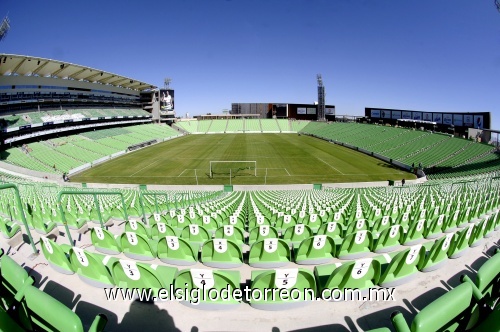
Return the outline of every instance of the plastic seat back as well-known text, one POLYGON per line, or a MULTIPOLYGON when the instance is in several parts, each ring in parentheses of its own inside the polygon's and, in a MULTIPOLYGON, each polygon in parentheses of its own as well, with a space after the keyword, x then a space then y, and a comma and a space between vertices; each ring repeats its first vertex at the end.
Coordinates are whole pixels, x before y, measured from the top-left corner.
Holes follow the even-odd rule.
POLYGON ((67 245, 60 245, 48 238, 41 236, 40 239, 42 251, 50 266, 60 273, 67 274, 74 274, 71 264, 67 255, 69 251, 70 247, 67 245))
POLYGON ((295 260, 297 264, 302 264, 306 265, 313 264, 315 265, 320 264, 324 264, 329 262, 335 257, 335 253, 336 247, 335 242, 330 236, 326 235, 315 235, 306 239, 301 242, 298 248, 295 252, 295 260))
POLYGON ((194 265, 198 260, 198 251, 185 240, 181 238, 174 236, 168 236, 159 239, 157 247, 157 253, 158 257, 162 262, 170 264, 187 266, 186 265, 194 265))
POLYGON ((368 254, 371 250, 373 244, 373 240, 371 232, 365 230, 347 235, 344 239, 337 254, 339 259, 356 259, 364 256, 368 254))
MULTIPOLYGON (((469 309, 472 297, 472 286, 466 283, 464 283, 449 291, 428 305, 416 315, 411 325, 411 332, 444 331, 458 331, 465 330, 470 318, 470 311, 469 309)), ((398 313, 397 315, 393 315, 392 320, 396 331, 408 331, 410 330, 402 314, 398 313)))
POLYGON ((235 268, 241 266, 243 263, 243 257, 241 247, 237 244, 230 240, 225 239, 221 238, 215 238, 205 242, 201 248, 201 260, 204 265, 216 268, 235 268))
POLYGON ((118 242, 113 234, 109 231, 98 226, 94 226, 90 231, 91 241, 97 251, 107 254, 115 255, 121 253, 121 248, 118 242))
POLYGON ((290 251, 289 247, 287 243, 281 239, 275 238, 268 238, 263 240, 258 241, 251 245, 249 255, 249 265, 253 267, 269 268, 280 267, 287 265, 290 261, 290 251))

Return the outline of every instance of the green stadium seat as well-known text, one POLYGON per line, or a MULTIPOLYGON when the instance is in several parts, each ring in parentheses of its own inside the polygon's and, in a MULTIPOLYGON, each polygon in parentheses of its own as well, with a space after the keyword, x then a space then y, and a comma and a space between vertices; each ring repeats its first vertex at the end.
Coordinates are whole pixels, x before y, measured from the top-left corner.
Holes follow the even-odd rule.
POLYGON ((399 225, 393 225, 388 228, 384 228, 378 236, 373 242, 373 246, 370 250, 376 253, 384 253, 393 251, 399 248, 402 239, 404 235, 403 228, 399 225))
POLYGON ((160 238, 157 245, 158 257, 162 262, 169 264, 185 266, 190 265, 194 265, 198 260, 198 245, 193 246, 185 239, 174 236, 165 236, 167 237, 160 238))
POLYGON ((328 263, 334 259, 335 255, 336 245, 334 239, 327 235, 315 235, 306 239, 301 242, 297 249, 294 248, 295 263, 303 265, 316 265, 328 263))
POLYGON ((151 238, 157 240, 166 236, 175 236, 177 235, 174 229, 169 225, 163 222, 157 222, 152 225, 151 230, 151 238))
POLYGON ((16 234, 20 234, 21 230, 19 225, 5 218, 0 217, 0 232, 5 239, 9 239, 13 238, 16 234))
POLYGON ((469 223, 470 219, 471 207, 466 207, 460 214, 458 218, 456 226, 459 227, 464 227, 469 223))
POLYGON ((334 239, 342 239, 344 233, 343 229, 343 225, 337 222, 329 222, 321 225, 317 232, 317 235, 327 235, 334 239))
POLYGON ((389 256, 390 260, 388 263, 381 264, 381 276, 378 283, 381 287, 393 287, 401 285, 410 281, 413 279, 418 271, 417 265, 424 256, 425 258, 425 249, 420 243, 397 253, 393 258, 389 256))
POLYGON ((113 235, 111 232, 98 226, 94 226, 90 231, 91 242, 96 250, 102 253, 110 255, 116 255, 122 252, 120 244, 117 240, 118 236, 113 235))
POLYGON ((64 274, 74 274, 69 258, 68 254, 71 248, 71 246, 64 244, 59 244, 48 238, 41 235, 40 239, 40 243, 42 251, 46 259, 51 267, 58 272, 64 274))
POLYGON ((251 285, 250 285, 252 296, 250 304, 253 308, 264 310, 286 310, 301 307, 311 302, 316 300, 316 281, 312 272, 306 269, 300 268, 293 268, 289 269, 265 270, 253 270, 251 276, 251 285), (288 296, 279 296, 279 294, 287 294, 288 296))
POLYGON ((394 223, 392 217, 388 216, 382 216, 374 221, 371 230, 373 232, 380 233, 385 229, 391 227, 394 223))
MULTIPOLYGON (((77 314, 60 302, 42 291, 32 286, 28 286, 24 292, 24 296, 21 303, 20 320, 24 328, 31 331, 51 331, 84 332, 82 323, 77 314)), ((105 315, 101 314, 96 316, 91 326, 88 331, 103 331, 107 323, 107 319, 105 315)))
POLYGON ((142 222, 134 219, 132 219, 125 222, 125 232, 131 232, 145 236, 146 238, 150 238, 151 236, 151 229, 143 224, 142 222))
POLYGON ((250 230, 260 226, 265 226, 263 225, 271 226, 272 224, 270 219, 262 215, 258 215, 258 216, 249 217, 248 220, 248 229, 250 230))
POLYGON ((429 222, 427 224, 423 233, 424 238, 427 239, 434 239, 439 237, 444 234, 443 233, 443 228, 445 224, 446 226, 447 221, 446 220, 446 215, 442 214, 441 214, 429 222))
POLYGON ((494 229, 496 225, 496 220, 494 215, 487 215, 484 217, 484 221, 486 224, 483 234, 483 235, 484 238, 488 238, 492 236, 493 234, 494 229))
POLYGON ((225 268, 237 268, 243 264, 243 257, 240 245, 230 240, 219 238, 215 238, 205 242, 201 248, 201 262, 205 265, 210 267, 227 269, 225 268))
POLYGON ((186 240, 192 245, 196 245, 198 249, 195 251, 198 251, 201 246, 204 242, 208 240, 212 237, 210 233, 202 226, 200 226, 196 224, 191 224, 188 226, 184 227, 184 228, 181 233, 181 237, 186 240))
POLYGON ((404 233, 403 237, 401 240, 401 244, 407 246, 411 246, 419 243, 423 241, 424 239, 424 233, 425 229, 426 221, 425 219, 419 219, 421 220, 410 222, 409 226, 408 227, 404 233))
POLYGON ((233 290, 240 288, 240 271, 229 271, 202 269, 188 269, 180 271, 175 278, 174 289, 186 289, 188 294, 197 294, 196 298, 191 299, 185 298, 180 303, 197 309, 208 310, 223 310, 232 309, 238 306, 242 301, 233 297, 233 290), (210 294, 218 294, 218 297, 210 294))
POLYGON ((315 276, 318 283, 318 291, 322 292, 326 289, 331 290, 335 288, 339 290, 338 294, 323 294, 326 300, 329 296, 331 300, 337 299, 339 294, 342 299, 350 299, 353 294, 349 294, 349 292, 344 292, 345 289, 352 289, 357 288, 363 296, 369 289, 376 286, 380 277, 380 264, 378 261, 371 258, 365 258, 359 260, 348 262, 344 264, 339 263, 315 266, 314 271, 315 276))
POLYGON ((73 271, 78 275, 81 280, 92 286, 102 288, 115 286, 111 272, 111 267, 117 259, 110 256, 106 256, 95 253, 91 253, 83 249, 76 247, 72 247, 69 253, 69 256, 73 271))
POLYGON ((432 245, 425 255, 418 263, 418 269, 422 272, 428 272, 433 271, 442 267, 447 261, 448 257, 447 253, 450 247, 453 237, 454 233, 450 233, 432 242, 426 243, 427 249, 429 245, 432 245))
POLYGON ((34 214, 31 220, 31 223, 37 233, 47 236, 52 237, 57 237, 59 234, 59 230, 57 227, 56 223, 55 223, 50 220, 43 220, 38 214, 34 214))
POLYGON ((448 252, 449 258, 454 259, 458 258, 462 256, 468 251, 469 247, 469 241, 472 234, 474 230, 474 224, 470 224, 470 225, 463 229, 462 229, 455 233, 453 240, 450 245, 448 252))
POLYGON ((249 253, 249 265, 253 267, 262 268, 276 268, 286 266, 291 260, 291 253, 288 244, 284 240, 276 238, 268 238, 256 242, 251 245, 249 253))
POLYGON ((297 223, 295 217, 291 215, 287 215, 285 214, 283 215, 278 217, 274 226, 278 232, 282 232, 288 228, 289 227, 293 226, 297 223))
POLYGON ((243 216, 240 216, 232 215, 227 218, 226 219, 225 221, 223 220, 220 226, 222 227, 224 225, 231 225, 240 229, 243 230, 245 229, 245 220, 243 216))
POLYGON ((157 256, 157 241, 149 240, 146 236, 132 232, 124 232, 119 238, 121 248, 124 255, 129 258, 137 260, 145 261, 154 260, 157 256))
POLYGON ((25 288, 35 283, 32 277, 31 279, 25 269, 18 264, 10 257, 5 254, 1 250, 0 267, 0 278, 1 276, 0 285, 0 298, 2 301, 3 307, 0 306, 0 308, 7 310, 12 309, 20 300, 25 288))
POLYGON ((151 296, 158 298, 160 289, 165 289, 170 290, 170 286, 174 284, 174 279, 177 274, 178 268, 158 265, 153 265, 127 260, 121 260, 121 259, 113 263, 112 268, 112 273, 114 282, 117 287, 129 289, 151 290, 151 296))
POLYGON ((248 244, 251 245, 256 242, 269 238, 278 238, 278 232, 275 228, 268 225, 260 225, 250 230, 248 238, 248 244))
POLYGON ((0 331, 19 332, 25 332, 26 330, 13 319, 7 312, 4 308, 0 307, 0 331))
POLYGON ((231 241, 241 246, 243 245, 245 240, 243 230, 238 227, 236 227, 230 224, 231 225, 224 225, 218 228, 215 233, 214 236, 216 238, 223 238, 231 241))
POLYGON ((497 307, 500 296, 500 252, 498 249, 496 254, 488 259, 478 270, 476 276, 475 281, 472 281, 468 276, 464 275, 460 279, 464 282, 471 284, 476 300, 481 302, 492 308, 496 305, 497 307))
POLYGON ((169 219, 168 217, 168 224, 173 227, 176 231, 183 231, 184 228, 188 226, 191 222, 187 216, 183 215, 179 215, 171 216, 171 214, 169 219))
MULTIPOLYGON (((100 211, 103 223, 103 226, 107 226, 108 227, 113 225, 114 223, 112 219, 111 220, 111 215, 104 209, 101 206, 101 211, 100 211)), ((89 222, 100 225, 100 221, 98 211, 95 207, 90 210, 89 217, 89 222)))
POLYGON ((495 214, 494 221, 495 219, 494 223, 495 225, 494 230, 496 231, 500 230, 500 211, 496 211, 495 214))
POLYGON ((347 219, 345 214, 339 211, 338 211, 333 214, 333 218, 332 221, 344 225, 346 224, 347 219))
POLYGON ((373 245, 373 240, 371 232, 364 230, 348 235, 344 238, 337 253, 337 257, 344 260, 351 259, 356 259, 365 256, 370 252, 373 245))
POLYGON ((306 214, 302 222, 304 224, 310 227, 312 231, 316 233, 320 227, 321 227, 323 218, 322 217, 320 214, 312 213, 308 214, 306 214))
POLYGON ((481 245, 484 241, 484 232, 487 226, 487 221, 483 219, 476 223, 474 225, 474 229, 469 240, 469 246, 472 247, 476 247, 481 245))
POLYGON ((490 313, 478 324, 472 329, 472 331, 477 332, 483 332, 498 331, 498 323, 500 320, 500 306, 496 306, 491 313, 490 313))
MULTIPOLYGON (((432 302, 419 312, 412 321, 411 328, 411 332, 444 331, 462 331, 466 329, 470 320, 470 305, 473 293, 471 284, 465 283, 456 287, 432 302)), ((392 315, 392 322, 394 327, 397 332, 410 331, 410 327, 407 324, 402 314, 396 311, 392 315)))
POLYGON ((282 239, 291 246, 297 246, 304 240, 311 237, 313 233, 312 229, 308 226, 304 224, 296 224, 296 225, 288 227, 284 232, 282 239))
POLYGON ((65 218, 69 229, 72 229, 77 230, 81 233, 84 233, 88 228, 87 224, 88 218, 85 218, 83 215, 79 216, 72 213, 65 213, 65 218))
POLYGON ((201 222, 199 225, 204 227, 210 233, 214 233, 219 226, 217 219, 210 215, 203 215, 201 218, 201 222))
POLYGON ((359 219, 355 221, 348 224, 346 230, 346 234, 349 234, 364 230, 369 230, 369 223, 364 219, 359 219))
POLYGON ((446 222, 443 223, 442 230, 444 233, 448 233, 457 231, 458 227, 462 227, 466 225, 468 223, 462 222, 461 221, 460 215, 460 211, 458 208, 456 211, 452 213, 448 216, 444 215, 446 216, 446 222))

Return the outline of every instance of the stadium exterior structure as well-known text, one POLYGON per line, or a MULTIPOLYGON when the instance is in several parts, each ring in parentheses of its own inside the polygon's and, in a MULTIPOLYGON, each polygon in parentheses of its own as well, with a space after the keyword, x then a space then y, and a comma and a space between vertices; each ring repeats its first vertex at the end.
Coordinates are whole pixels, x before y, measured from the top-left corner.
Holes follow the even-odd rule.
POLYGON ((476 138, 477 132, 471 129, 479 130, 482 142, 487 142, 491 140, 491 133, 489 133, 491 118, 490 112, 471 112, 467 113, 457 112, 433 112, 404 110, 383 108, 373 108, 367 107, 365 110, 365 118, 360 120, 370 122, 376 124, 387 124, 413 128, 418 128, 452 134, 459 137, 476 138), (482 132, 486 129, 488 131, 482 132))
MULTIPOLYGON (((268 103, 232 103, 231 108, 231 115, 245 114, 248 115, 258 115, 262 118, 271 118, 305 120, 313 121, 318 119, 318 104, 277 103, 272 102, 268 103)), ((325 105, 326 120, 335 120, 335 105, 325 105)))
MULTIPOLYGON (((2 133, 2 144, 45 135, 57 131, 67 131, 74 127, 82 129, 98 126, 103 127, 112 122, 115 126, 117 122, 140 123, 160 119, 160 106, 159 89, 153 84, 94 68, 62 61, 24 55, 0 54, 0 125, 2 133), (85 109, 103 110, 89 115, 83 115, 78 110, 85 109), (127 109, 138 110, 139 112, 127 114, 127 109), (121 114, 111 111, 116 109, 122 110, 121 114)), ((172 118, 176 115, 172 112, 172 118)))

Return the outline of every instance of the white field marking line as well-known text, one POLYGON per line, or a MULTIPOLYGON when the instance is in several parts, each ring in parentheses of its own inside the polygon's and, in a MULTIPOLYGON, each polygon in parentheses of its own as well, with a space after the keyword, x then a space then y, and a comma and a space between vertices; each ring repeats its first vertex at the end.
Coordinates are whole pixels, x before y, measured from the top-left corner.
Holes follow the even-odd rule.
POLYGON ((149 164, 143 167, 137 171, 130 175, 128 176, 131 177, 132 177, 139 172, 146 168, 151 166, 153 164, 159 161, 161 159, 157 159, 153 161, 149 164))
POLYGON ((316 158, 324 163, 330 167, 338 172, 343 175, 346 175, 340 171, 339 170, 328 163, 320 158, 316 157, 316 158))
POLYGON ((285 168, 256 168, 257 170, 261 169, 272 170, 278 169, 282 170, 285 168))
POLYGON ((284 169, 288 175, 289 176, 291 176, 287 169, 285 167, 284 169))
MULTIPOLYGON (((382 175, 386 175, 397 174, 395 173, 372 173, 368 174, 352 173, 344 173, 341 175, 348 176, 359 176, 382 175)), ((327 177, 330 175, 307 174, 297 174, 289 176, 293 177, 327 177)), ((148 175, 146 176, 135 176, 133 177, 145 178, 149 177, 154 178, 176 178, 180 176, 160 176, 148 175)), ((132 177, 130 176, 115 176, 101 175, 96 176, 90 176, 97 178, 115 178, 132 177)), ((285 177, 282 175, 273 175, 257 176, 250 175, 246 176, 239 176, 242 177, 255 177, 259 178, 266 177, 285 177)), ((181 177, 193 178, 197 176, 183 176, 181 177)), ((197 170, 195 169, 186 169, 189 170, 197 170)), ((282 168, 274 168, 277 169, 284 169, 282 168)), ((268 168, 271 169, 273 168, 268 168)))

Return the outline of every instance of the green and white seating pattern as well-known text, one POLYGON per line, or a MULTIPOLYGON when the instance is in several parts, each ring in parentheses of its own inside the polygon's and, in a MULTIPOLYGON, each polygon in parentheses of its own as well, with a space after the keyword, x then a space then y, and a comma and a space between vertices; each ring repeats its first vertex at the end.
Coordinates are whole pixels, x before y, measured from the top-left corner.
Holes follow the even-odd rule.
MULTIPOLYGON (((237 269, 243 264, 249 264, 253 272, 250 285, 256 289, 277 279, 271 275, 279 270, 303 270, 295 264, 314 265, 313 279, 306 277, 303 285, 314 285, 315 297, 326 288, 358 288, 364 291, 372 286, 393 287, 411 281, 417 273, 433 271, 462 254, 470 245, 476 245, 498 227, 498 200, 492 193, 499 189, 498 179, 489 180, 489 184, 480 181, 475 185, 482 191, 470 190, 466 185, 413 186, 404 191, 394 191, 390 188, 315 190, 212 193, 177 207, 167 201, 176 194, 167 192, 155 202, 144 197, 146 220, 140 220, 142 208, 135 205, 139 200, 135 190, 122 190, 127 208, 139 215, 122 223, 120 233, 115 233, 115 224, 108 229, 92 224, 88 235, 94 247, 93 251, 64 244, 64 237, 60 236, 56 241, 42 237, 39 246, 50 265, 60 273, 75 274, 88 284, 98 287, 117 285, 144 288, 149 284, 156 291, 167 283, 175 283, 179 274, 176 266, 204 264, 209 271, 218 271, 222 282, 213 284, 218 290, 229 279, 234 286, 246 283, 237 276, 237 269), (126 272, 145 278, 141 281, 130 279, 126 272), (258 268, 270 270, 270 276, 259 273, 258 268)), ((93 197, 84 195, 64 197, 62 204, 66 214, 83 215, 82 219, 90 217, 93 205, 93 197)), ((33 187, 22 191, 34 212, 54 211, 55 200, 33 187)), ((98 196, 104 219, 110 220, 125 219, 119 196, 98 196)), ((7 221, 16 224, 20 213, 7 204, 0 204, 0 211, 6 216, 9 212, 12 218, 7 221)), ((262 309, 276 310, 293 305, 271 300, 275 303, 260 303, 262 309)), ((226 308, 219 302, 213 303, 209 301, 202 307, 211 308, 226 308)), ((1 200, 12 200, 11 194, 0 192, 1 200)), ((45 214, 60 219, 58 212, 45 214)), ((304 305, 307 301, 299 300, 296 305, 304 305)), ((251 306, 260 307, 256 300, 251 306)))

